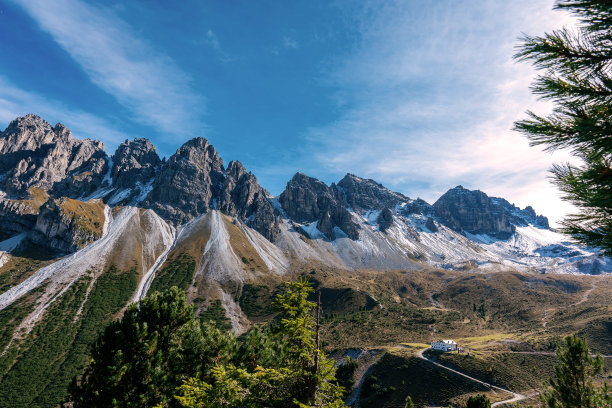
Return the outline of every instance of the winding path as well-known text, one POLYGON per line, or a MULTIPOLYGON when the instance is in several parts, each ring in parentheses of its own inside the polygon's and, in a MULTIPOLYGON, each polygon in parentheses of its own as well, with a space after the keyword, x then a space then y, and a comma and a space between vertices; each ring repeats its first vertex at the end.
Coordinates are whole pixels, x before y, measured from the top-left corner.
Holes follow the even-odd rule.
POLYGON ((495 407, 510 403, 516 402, 522 400, 526 398, 526 396, 482 381, 463 373, 445 366, 424 356, 424 352, 429 348, 425 348, 420 350, 417 354, 418 357, 435 365, 439 367, 449 371, 485 386, 485 387, 497 390, 511 394, 512 398, 497 402, 493 403, 490 407, 495 407))
MULTIPOLYGON (((580 305, 584 303, 588 300, 590 295, 596 288, 595 282, 591 282, 591 288, 588 289, 584 292, 583 297, 580 301, 571 304, 565 307, 566 308, 572 307, 580 305)), ((558 308, 553 308, 549 309, 545 309, 544 317, 540 320, 542 320, 542 326, 545 327, 547 326, 549 316, 556 312, 558 308)))

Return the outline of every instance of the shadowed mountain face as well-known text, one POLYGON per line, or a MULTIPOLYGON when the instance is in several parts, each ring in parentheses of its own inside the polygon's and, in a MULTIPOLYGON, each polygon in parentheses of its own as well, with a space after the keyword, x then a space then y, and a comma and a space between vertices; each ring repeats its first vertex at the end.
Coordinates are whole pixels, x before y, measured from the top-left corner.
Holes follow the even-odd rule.
POLYGON ((213 209, 217 209, 229 215, 243 219, 247 224, 272 241, 278 232, 278 228, 267 193, 258 183, 256 177, 245 169, 240 162, 232 161, 226 170, 223 161, 212 145, 202 138, 196 138, 187 142, 165 163, 161 167, 159 174, 153 183, 151 192, 147 196, 143 204, 154 210, 164 218, 178 225, 182 224, 213 209))
POLYGON ((433 206, 435 213, 440 219, 442 223, 459 232, 468 232, 474 234, 488 234, 503 239, 508 238, 515 230, 515 226, 511 224, 510 219, 507 214, 501 206, 497 205, 484 193, 478 190, 472 191, 466 189, 461 186, 458 186, 448 191, 437 200, 433 206))
POLYGON ((343 179, 338 182, 337 186, 341 192, 343 192, 349 205, 358 212, 363 212, 369 210, 380 210, 394 208, 396 205, 410 201, 409 198, 400 193, 393 192, 371 179, 364 179, 348 173, 343 179))
POLYGON ((224 181, 224 171, 223 162, 214 148, 208 141, 202 138, 197 138, 187 142, 182 146, 176 152, 161 169, 159 175, 153 183, 152 190, 145 199, 144 205, 154 210, 161 216, 177 224, 181 224, 196 216, 204 213, 214 206, 213 199, 221 195, 221 187, 224 181))
POLYGON ((329 187, 324 183, 314 178, 309 177, 301 173, 297 173, 287 184, 285 191, 279 197, 279 202, 287 215, 298 223, 309 224, 316 222, 316 228, 324 234, 328 239, 332 240, 336 238, 339 232, 335 228, 340 229, 342 233, 353 239, 357 239, 359 226, 353 221, 347 207, 346 198, 342 191, 334 184, 329 187))
POLYGON ((112 158, 113 163, 110 175, 112 180, 112 184, 120 188, 132 187, 136 183, 145 184, 154 178, 156 171, 161 164, 161 160, 158 155, 154 146, 148 139, 141 138, 137 138, 132 141, 128 140, 124 141, 117 149, 112 158))

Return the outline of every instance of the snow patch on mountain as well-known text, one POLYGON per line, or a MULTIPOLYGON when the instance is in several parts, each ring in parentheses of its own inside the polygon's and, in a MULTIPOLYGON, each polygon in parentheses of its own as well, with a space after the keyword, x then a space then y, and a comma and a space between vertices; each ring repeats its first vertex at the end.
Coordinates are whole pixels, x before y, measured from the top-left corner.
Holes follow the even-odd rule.
POLYGON ((22 241, 26 237, 27 233, 22 233, 0 242, 0 268, 10 259, 10 252, 14 250, 22 241))
POLYGON ((307 234, 310 239, 325 239, 325 235, 317 228, 318 224, 318 221, 315 221, 309 224, 301 225, 300 226, 301 230, 302 230, 307 234))

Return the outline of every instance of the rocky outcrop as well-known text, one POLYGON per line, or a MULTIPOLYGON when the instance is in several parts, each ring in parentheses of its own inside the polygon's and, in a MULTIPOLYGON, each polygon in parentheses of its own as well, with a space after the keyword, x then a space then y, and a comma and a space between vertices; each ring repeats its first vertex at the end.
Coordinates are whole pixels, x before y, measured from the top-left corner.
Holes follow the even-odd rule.
POLYGON ((428 230, 434 233, 438 231, 437 225, 436 225, 434 220, 430 217, 428 217, 426 221, 425 226, 428 230))
POLYGON ((535 210, 530 206, 521 209, 513 204, 511 204, 506 200, 502 198, 492 197, 491 199, 495 205, 501 207, 510 219, 511 223, 516 226, 525 226, 530 224, 540 228, 546 229, 550 228, 548 220, 545 216, 536 214, 535 210))
POLYGON ((86 202, 65 198, 49 200, 40 210, 33 228, 28 235, 28 240, 38 246, 64 253, 73 252, 98 239, 102 236, 105 218, 104 205, 99 199, 86 202))
POLYGON ((159 215, 173 223, 179 225, 214 208, 242 220, 270 240, 274 240, 280 231, 272 206, 267 198, 268 194, 258 183, 256 177, 245 169, 239 161, 230 162, 226 171, 220 157, 212 145, 204 138, 196 138, 185 143, 161 168, 153 183, 152 190, 142 204, 156 211, 159 215))
POLYGON ((127 188, 133 188, 137 183, 144 185, 154 177, 156 170, 161 165, 161 160, 154 145, 148 139, 140 138, 135 138, 133 141, 127 140, 120 144, 112 158, 113 162, 110 175, 112 180, 112 184, 120 189, 127 188))
POLYGON ((221 195, 218 201, 218 209, 226 214, 243 219, 248 226, 256 230, 272 242, 280 232, 280 228, 272 206, 268 200, 268 193, 258 183, 256 178, 251 172, 247 172, 243 165, 238 161, 230 162, 226 171, 226 177, 224 181, 221 195))
POLYGON ((388 208, 386 208, 382 210, 377 218, 377 222, 379 226, 380 231, 384 232, 389 228, 390 228, 393 223, 393 215, 392 211, 388 208))
POLYGON ((403 208, 403 214, 406 215, 416 214, 421 215, 432 215, 434 212, 433 206, 420 198, 419 198, 410 202, 403 208))
POLYGON ((29 231, 35 224, 36 220, 36 213, 29 204, 23 201, 17 200, 0 199, 0 241, 21 233, 29 231))
POLYGON ((362 213, 368 210, 381 210, 391 208, 398 204, 409 201, 409 198, 399 193, 393 192, 375 181, 370 179, 363 179, 352 174, 348 174, 336 185, 344 195, 347 202, 355 211, 362 213))
POLYGON ((286 188, 279 197, 279 202, 287 215, 293 220, 299 223, 311 223, 317 221, 317 228, 330 240, 336 239, 337 235, 334 229, 338 226, 350 239, 358 239, 359 226, 354 222, 350 213, 347 208, 347 203, 343 192, 333 184, 329 187, 324 183, 314 178, 309 177, 301 173, 296 173, 292 179, 288 182, 286 188))
POLYGON ((143 204, 157 212, 161 216, 175 224, 179 225, 199 215, 205 213, 216 205, 215 198, 220 196, 225 178, 223 163, 215 149, 205 138, 195 138, 183 144, 169 160, 162 167, 153 184, 153 189, 146 198, 143 204))
POLYGON ((447 192, 436 201, 433 206, 436 215, 440 222, 452 229, 462 233, 467 232, 474 234, 487 234, 502 239, 506 239, 515 231, 515 227, 511 223, 510 218, 501 206, 497 205, 484 193, 478 190, 470 190, 466 189, 461 186, 457 186, 447 192))
POLYGON ((13 120, 4 132, 0 132, 0 189, 17 198, 26 197, 31 186, 52 192, 57 196, 77 197, 94 190, 100 185, 108 166, 108 160, 102 142, 98 141, 73 139, 69 130, 62 123, 53 127, 38 116, 30 114, 13 120))

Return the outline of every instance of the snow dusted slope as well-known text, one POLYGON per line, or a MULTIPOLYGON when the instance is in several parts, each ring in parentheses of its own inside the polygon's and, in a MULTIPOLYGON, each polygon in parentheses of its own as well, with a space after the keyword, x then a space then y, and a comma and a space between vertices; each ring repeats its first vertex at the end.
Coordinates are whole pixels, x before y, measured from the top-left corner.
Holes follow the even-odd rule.
POLYGON ((21 242, 25 237, 27 233, 22 233, 0 242, 0 267, 4 265, 8 261, 10 257, 10 252, 14 250, 21 242))
POLYGON ((588 274, 612 273, 612 260, 599 254, 596 250, 585 248, 570 242, 566 236, 549 229, 541 228, 530 225, 517 227, 515 232, 508 240, 497 240, 486 235, 470 236, 474 241, 479 242, 482 247, 498 255, 505 265, 519 269, 534 269, 540 272, 553 273, 588 274))
POLYGON ((568 241, 567 237, 550 229, 532 225, 517 226, 515 232, 508 238, 503 240, 487 235, 461 234, 423 215, 417 214, 406 215, 394 210, 392 225, 383 232, 377 222, 379 211, 369 210, 361 214, 351 212, 354 221, 360 225, 358 240, 352 240, 343 235, 341 230, 337 231, 335 240, 327 240, 316 227, 316 223, 303 225, 284 220, 279 239, 274 243, 300 261, 315 260, 334 267, 361 269, 408 269, 421 268, 427 265, 447 269, 518 270, 526 272, 587 274, 612 273, 612 260, 598 255, 597 251, 582 248, 568 241), (434 230, 427 227, 428 223, 433 223, 434 230))

